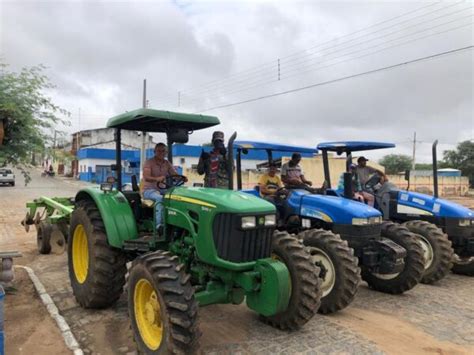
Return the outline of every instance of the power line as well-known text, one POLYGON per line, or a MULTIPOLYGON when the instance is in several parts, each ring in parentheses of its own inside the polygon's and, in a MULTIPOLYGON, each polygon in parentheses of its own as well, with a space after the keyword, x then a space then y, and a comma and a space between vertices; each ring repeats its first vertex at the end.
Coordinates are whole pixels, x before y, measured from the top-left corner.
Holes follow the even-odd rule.
MULTIPOLYGON (((301 68, 299 72, 290 72, 290 75, 283 73, 281 76, 282 80, 301 75, 311 71, 311 72, 336 65, 346 62, 355 60, 406 44, 423 39, 456 30, 471 25, 472 23, 465 24, 419 37, 410 39, 406 41, 399 43, 351 58, 347 58, 336 62, 311 68, 313 65, 326 63, 322 61, 301 68), (306 68, 308 70, 302 70, 306 68)), ((348 56, 360 52, 369 50, 391 42, 422 33, 447 24, 458 21, 460 19, 456 19, 451 21, 440 24, 408 35, 395 38, 387 42, 358 50, 329 59, 330 61, 348 56)), ((223 96, 237 93, 268 84, 273 83, 279 80, 274 79, 263 83, 254 82, 242 88, 232 91, 227 91, 221 92, 209 97, 223 96)), ((188 100, 188 104, 199 101, 200 97, 195 99, 188 100)), ((471 15, 460 18, 462 19, 472 17, 471 15)))
POLYGON ((293 89, 262 96, 228 104, 206 108, 202 110, 197 111, 194 113, 199 113, 206 112, 212 110, 230 107, 243 104, 279 96, 287 94, 301 91, 346 80, 355 78, 375 73, 400 67, 407 65, 448 55, 471 49, 473 49, 474 47, 472 44, 471 46, 463 47, 448 51, 442 52, 428 56, 418 58, 408 61, 396 64, 359 73, 339 78, 317 83, 293 89))
MULTIPOLYGON (((327 59, 326 61, 334 60, 384 45, 399 40, 412 36, 461 20, 472 17, 470 13, 469 15, 445 22, 404 35, 386 41, 382 43, 377 44, 327 59)), ((272 72, 273 79, 262 82, 262 78, 249 82, 243 86, 237 87, 232 91, 232 89, 221 91, 211 96, 211 97, 222 96, 243 91, 279 81, 277 77, 272 72)), ((464 25, 413 39, 411 39, 403 43, 399 43, 376 51, 352 58, 348 58, 341 61, 323 66, 319 68, 324 68, 360 58, 411 42, 447 32, 463 27, 468 25, 464 25)), ((322 61, 311 63, 301 68, 294 68, 288 72, 282 68, 280 78, 282 80, 302 74, 311 70, 312 71, 316 70, 319 67, 302 71, 302 69, 309 68, 317 64, 321 64, 325 62, 323 59, 322 61)), ((335 54, 339 51, 344 51, 350 48, 361 44, 370 42, 375 39, 379 39, 385 36, 391 35, 397 32, 403 31, 407 28, 405 28, 388 34, 371 39, 367 41, 355 44, 345 48, 339 49, 318 57, 323 58, 330 54, 335 54)), ((192 102, 201 100, 201 96, 195 95, 191 95, 197 97, 193 99, 187 100, 186 104, 191 104, 192 102)), ((469 9, 465 8, 455 13, 469 9)), ((441 16, 435 19, 438 19, 446 16, 441 16)), ((312 60, 316 59, 317 57, 310 59, 312 60)), ((422 23, 420 23, 415 25, 416 26, 422 23)), ((205 93, 204 91, 201 95, 205 93)))
MULTIPOLYGON (((312 56, 318 53, 308 53, 308 51, 321 46, 353 35, 406 16, 420 11, 438 4, 438 3, 426 5, 412 11, 399 15, 387 20, 379 22, 375 24, 329 41, 323 42, 303 51, 297 52, 284 57, 280 57, 281 62, 289 63, 293 61, 301 60, 303 58, 297 58, 286 60, 285 59, 298 56, 304 53, 303 57, 312 56)), ((213 91, 226 86, 231 86, 239 83, 239 81, 235 82, 237 78, 227 82, 225 79, 215 80, 203 85, 185 90, 180 90, 182 96, 198 96, 209 91, 213 91), (200 88, 205 89, 207 86, 207 89, 201 92, 191 94, 200 88)), ((264 76, 261 80, 269 80, 268 75, 277 78, 275 71, 277 67, 277 60, 275 60, 270 63, 256 67, 252 69, 233 74, 227 77, 227 79, 234 77, 242 76, 241 74, 247 72, 244 77, 252 74, 253 76, 257 75, 264 76), (271 68, 266 68, 269 64, 271 68), (262 69, 254 70, 258 68, 264 68, 262 69), (268 72, 270 69, 272 72, 268 72)), ((421 17, 426 16, 438 11, 444 10, 462 3, 464 2, 461 1, 435 10, 427 13, 422 14, 377 30, 374 32, 362 35, 341 43, 337 43, 322 50, 326 50, 346 44, 367 36, 372 35, 415 19, 421 17)), ((414 26, 420 25, 422 23, 419 23, 414 26)), ((432 21, 435 19, 431 19, 427 21, 432 21)), ((293 63, 292 65, 299 64, 297 63, 293 63)), ((176 98, 173 94, 171 97, 176 98)), ((386 34, 381 37, 387 36, 386 34)))

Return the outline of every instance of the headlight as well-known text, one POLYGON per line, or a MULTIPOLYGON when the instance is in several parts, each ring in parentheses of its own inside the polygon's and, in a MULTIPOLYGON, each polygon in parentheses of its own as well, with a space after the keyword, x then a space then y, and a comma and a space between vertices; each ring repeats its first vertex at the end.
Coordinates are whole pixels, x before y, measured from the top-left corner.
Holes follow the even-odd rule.
POLYGON ((460 219, 458 223, 459 223, 459 226, 463 227, 470 226, 471 222, 471 220, 469 219, 460 219))
POLYGON ((276 224, 276 215, 266 215, 264 225, 267 226, 275 226, 276 224))
POLYGON ((353 218, 352 220, 352 224, 355 225, 368 225, 368 223, 369 223, 367 218, 353 218))
POLYGON ((241 228, 244 229, 255 228, 256 226, 256 217, 254 216, 245 216, 247 217, 242 217, 241 224, 241 228))
POLYGON ((370 217, 369 220, 369 224, 378 224, 382 223, 382 216, 377 216, 379 217, 370 217))

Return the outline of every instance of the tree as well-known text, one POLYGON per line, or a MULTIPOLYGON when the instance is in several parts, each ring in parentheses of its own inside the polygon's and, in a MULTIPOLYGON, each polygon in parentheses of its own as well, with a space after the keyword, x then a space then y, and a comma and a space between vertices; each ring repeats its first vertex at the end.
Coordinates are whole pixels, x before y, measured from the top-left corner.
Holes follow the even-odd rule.
POLYGON ((54 87, 43 73, 44 67, 40 65, 29 68, 24 68, 18 73, 8 71, 6 64, 0 62, 0 120, 3 124, 3 142, 0 142, 0 167, 8 165, 20 168, 25 175, 26 181, 30 178, 23 168, 28 165, 34 152, 43 152, 46 146, 51 142, 52 137, 47 133, 59 124, 68 124, 57 115, 68 115, 68 112, 55 105, 50 98, 46 96, 45 91, 54 87))
POLYGON ((468 140, 462 142, 458 144, 455 150, 448 150, 443 152, 443 167, 455 168, 461 170, 463 175, 468 177, 471 187, 474 187, 474 142, 468 140))
POLYGON ((385 172, 388 174, 396 174, 400 172, 403 172, 410 169, 412 164, 412 160, 409 156, 405 155, 390 154, 385 156, 379 160, 379 164, 385 167, 385 172))

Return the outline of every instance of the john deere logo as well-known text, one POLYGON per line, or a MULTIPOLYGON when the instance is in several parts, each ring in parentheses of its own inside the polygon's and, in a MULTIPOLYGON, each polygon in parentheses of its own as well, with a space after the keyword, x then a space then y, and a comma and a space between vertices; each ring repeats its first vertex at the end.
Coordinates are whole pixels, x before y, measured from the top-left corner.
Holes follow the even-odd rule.
POLYGON ((259 225, 263 225, 265 221, 264 218, 265 217, 261 217, 258 219, 258 223, 259 225))

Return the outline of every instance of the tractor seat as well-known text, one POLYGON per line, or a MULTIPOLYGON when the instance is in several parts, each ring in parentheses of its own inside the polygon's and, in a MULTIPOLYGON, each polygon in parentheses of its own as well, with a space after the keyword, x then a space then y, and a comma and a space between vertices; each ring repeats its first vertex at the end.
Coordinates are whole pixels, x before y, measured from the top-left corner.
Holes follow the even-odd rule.
POLYGON ((142 207, 147 208, 153 208, 155 204, 155 201, 154 200, 146 199, 142 199, 142 207))

